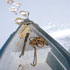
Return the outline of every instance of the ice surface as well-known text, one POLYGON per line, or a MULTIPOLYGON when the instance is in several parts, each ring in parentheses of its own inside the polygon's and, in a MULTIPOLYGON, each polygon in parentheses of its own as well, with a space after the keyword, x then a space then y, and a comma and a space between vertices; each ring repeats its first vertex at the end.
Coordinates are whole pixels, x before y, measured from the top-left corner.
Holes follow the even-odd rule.
POLYGON ((69 52, 70 52, 70 23, 67 24, 67 23, 60 24, 59 22, 59 24, 55 23, 47 23, 44 25, 40 27, 47 32, 49 34, 56 40, 69 52))

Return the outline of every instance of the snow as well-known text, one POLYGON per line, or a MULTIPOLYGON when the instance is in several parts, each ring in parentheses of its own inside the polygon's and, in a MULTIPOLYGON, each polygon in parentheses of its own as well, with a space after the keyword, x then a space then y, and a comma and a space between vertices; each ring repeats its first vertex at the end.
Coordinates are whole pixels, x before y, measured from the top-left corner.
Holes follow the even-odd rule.
POLYGON ((56 32, 51 33, 50 35, 54 38, 62 38, 68 36, 70 37, 70 29, 63 29, 65 30, 60 30, 56 32))
POLYGON ((40 27, 44 30, 52 37, 57 41, 69 52, 70 52, 70 23, 66 24, 68 23, 59 24, 61 23, 58 24, 56 23, 51 23, 51 22, 46 24, 40 27))

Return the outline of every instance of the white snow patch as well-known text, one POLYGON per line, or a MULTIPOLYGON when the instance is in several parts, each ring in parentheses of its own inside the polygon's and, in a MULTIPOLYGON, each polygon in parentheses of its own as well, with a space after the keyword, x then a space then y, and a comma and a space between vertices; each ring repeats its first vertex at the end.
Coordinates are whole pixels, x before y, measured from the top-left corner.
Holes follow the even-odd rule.
POLYGON ((53 38, 60 38, 68 36, 70 36, 70 29, 64 29, 66 30, 61 30, 54 32, 50 34, 53 38))

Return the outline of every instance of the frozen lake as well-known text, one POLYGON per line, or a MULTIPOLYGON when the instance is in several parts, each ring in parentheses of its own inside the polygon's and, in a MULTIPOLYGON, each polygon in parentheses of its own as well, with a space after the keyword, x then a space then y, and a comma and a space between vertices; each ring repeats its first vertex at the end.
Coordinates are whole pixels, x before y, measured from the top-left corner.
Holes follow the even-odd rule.
POLYGON ((41 27, 43 29, 49 34, 56 40, 69 52, 70 52, 70 22, 69 24, 63 23, 65 24, 59 24, 55 23, 57 24, 53 23, 55 24, 49 23, 48 24, 41 27))

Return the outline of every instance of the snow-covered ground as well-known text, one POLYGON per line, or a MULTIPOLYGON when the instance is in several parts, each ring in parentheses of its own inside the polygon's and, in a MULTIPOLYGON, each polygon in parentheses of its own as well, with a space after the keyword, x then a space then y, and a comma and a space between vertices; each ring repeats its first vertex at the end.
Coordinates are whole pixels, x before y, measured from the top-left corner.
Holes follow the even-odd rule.
POLYGON ((69 52, 70 52, 70 22, 69 24, 63 23, 65 24, 59 24, 55 23, 57 24, 53 23, 55 24, 49 23, 46 25, 40 27, 42 28, 49 34, 56 40, 69 52))

